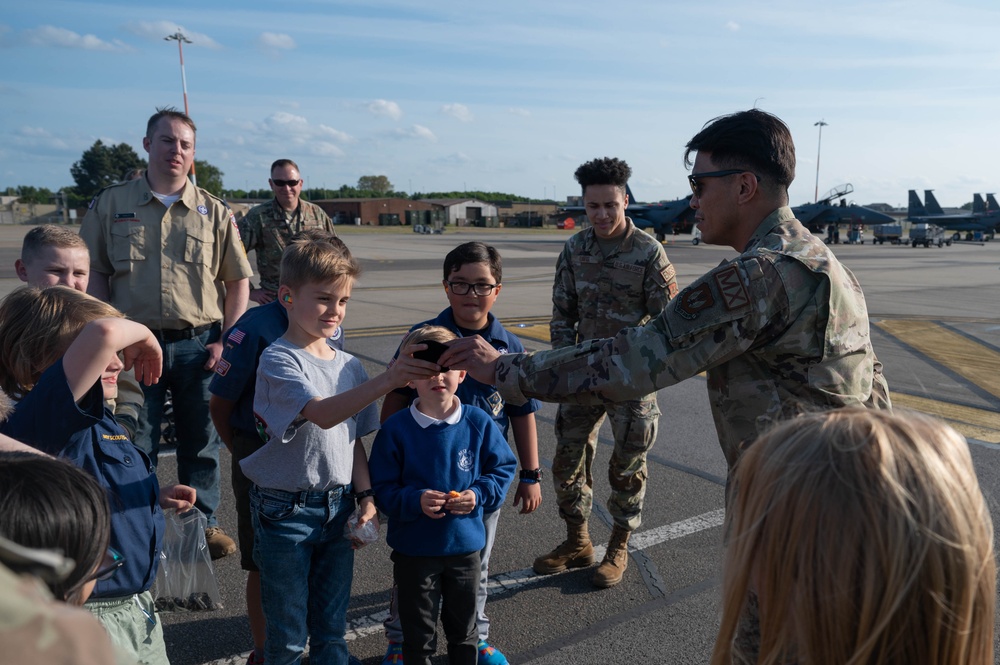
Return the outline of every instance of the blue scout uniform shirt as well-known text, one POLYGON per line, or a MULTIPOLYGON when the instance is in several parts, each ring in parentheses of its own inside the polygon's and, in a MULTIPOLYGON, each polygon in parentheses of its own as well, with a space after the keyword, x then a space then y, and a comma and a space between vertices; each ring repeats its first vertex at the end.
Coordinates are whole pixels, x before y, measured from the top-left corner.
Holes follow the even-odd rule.
POLYGON ((64 457, 93 476, 107 489, 111 516, 111 546, 125 556, 126 562, 109 580, 97 582, 92 599, 125 597, 148 590, 155 580, 162 546, 164 519, 159 503, 159 484, 147 456, 133 445, 124 429, 114 420, 112 412, 106 408, 100 381, 95 384, 78 404, 73 400, 61 359, 43 373, 38 383, 17 405, 9 420, 0 427, 3 433, 50 455, 64 457))
MULTIPOLYGON (((492 417, 505 438, 507 438, 510 417, 523 416, 533 413, 539 409, 541 405, 537 399, 530 399, 525 404, 518 406, 505 402, 495 387, 481 383, 467 375, 465 379, 458 387, 456 394, 463 404, 479 407, 492 417)), ((506 330, 495 316, 489 313, 486 330, 476 333, 481 336, 501 354, 512 353, 524 353, 524 347, 516 336, 506 330)), ((414 325, 410 331, 426 325, 442 326, 452 331, 460 338, 466 336, 455 320, 450 306, 433 319, 414 325)), ((393 391, 407 397, 410 404, 417 396, 415 389, 404 387, 393 391)), ((398 357, 399 348, 393 358, 398 357)))
MULTIPOLYGON (((231 426, 246 435, 256 431, 253 408, 257 366, 264 349, 285 333, 288 325, 287 311, 276 299, 269 304, 248 309, 223 337, 224 347, 221 359, 217 365, 209 389, 213 395, 237 402, 230 420, 231 426)), ((343 330, 339 326, 331 340, 334 349, 343 350, 343 330)))

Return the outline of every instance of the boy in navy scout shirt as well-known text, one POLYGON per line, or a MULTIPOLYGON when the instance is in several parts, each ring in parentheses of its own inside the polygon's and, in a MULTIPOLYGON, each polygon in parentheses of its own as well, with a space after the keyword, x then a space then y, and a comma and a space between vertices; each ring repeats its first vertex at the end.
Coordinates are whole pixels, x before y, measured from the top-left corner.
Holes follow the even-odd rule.
MULTIPOLYGON (((498 512, 517 465, 509 446, 488 414, 473 405, 463 405, 456 392, 466 372, 443 369, 434 376, 409 382, 419 396, 409 407, 386 420, 373 445, 369 468, 377 503, 389 517, 387 543, 391 546, 399 615, 403 634, 402 659, 410 665, 429 665, 436 650, 436 624, 440 612, 448 644, 449 662, 454 665, 474 665, 478 660, 477 592, 480 581, 480 553, 486 542, 483 512, 498 512)), ((427 326, 410 333, 404 343, 446 343, 457 336, 441 326, 427 326)))
MULTIPOLYGON (((265 636, 265 622, 260 600, 260 572, 253 560, 253 532, 249 500, 250 482, 243 473, 240 462, 265 444, 256 430, 253 412, 257 366, 263 350, 287 331, 288 317, 285 307, 274 299, 267 304, 249 309, 224 336, 225 347, 209 388, 211 395, 209 405, 212 420, 222 440, 232 455, 232 486, 237 508, 238 539, 242 569, 248 571, 246 583, 246 603, 254 649, 248 661, 250 665, 262 664, 265 636)), ((345 256, 350 254, 343 242, 333 234, 320 229, 307 229, 293 237, 290 244, 300 242, 322 243, 332 252, 345 256)), ((336 350, 343 350, 343 328, 338 326, 330 341, 336 350)))
POLYGON ((146 326, 124 319, 111 305, 61 285, 40 290, 28 286, 14 291, 0 305, 0 339, 6 340, 0 353, 0 388, 19 399, 12 415, 0 428, 3 433, 45 453, 66 458, 95 477, 107 491, 111 512, 111 547, 124 556, 124 564, 112 578, 99 582, 85 606, 103 623, 114 644, 143 664, 168 665, 162 629, 155 617, 150 588, 155 580, 161 552, 164 527, 163 509, 188 510, 196 499, 195 489, 182 485, 160 488, 149 458, 135 446, 104 403, 116 395, 118 375, 124 367, 134 367, 137 379, 154 384, 161 374, 162 356, 158 342, 146 326), (117 356, 121 350, 125 363, 117 356))
MULTIPOLYGON (((500 353, 521 353, 524 349, 519 339, 505 329, 491 311, 501 290, 502 260, 496 249, 481 242, 469 242, 458 246, 446 255, 443 267, 443 285, 450 305, 434 319, 415 325, 411 331, 426 325, 442 326, 461 338, 478 336, 500 353)), ((534 412, 541 406, 537 400, 530 400, 524 405, 516 406, 506 403, 494 387, 468 377, 457 387, 457 394, 464 404, 478 406, 491 415, 506 440, 510 425, 522 469, 520 480, 515 494, 514 505, 522 504, 521 514, 532 513, 541 503, 541 479, 534 412)), ((494 543, 501 504, 494 509, 485 510, 483 516, 486 532, 486 541, 481 553, 481 572, 477 602, 477 624, 479 635, 479 665, 505 665, 507 661, 503 654, 488 643, 489 621, 485 614, 490 553, 494 543)), ((383 663, 397 665, 401 663, 401 633, 398 619, 391 602, 389 619, 384 623, 389 644, 383 663)), ((380 418, 384 423, 391 415, 406 408, 415 397, 415 391, 409 387, 387 394, 383 404, 380 418)))

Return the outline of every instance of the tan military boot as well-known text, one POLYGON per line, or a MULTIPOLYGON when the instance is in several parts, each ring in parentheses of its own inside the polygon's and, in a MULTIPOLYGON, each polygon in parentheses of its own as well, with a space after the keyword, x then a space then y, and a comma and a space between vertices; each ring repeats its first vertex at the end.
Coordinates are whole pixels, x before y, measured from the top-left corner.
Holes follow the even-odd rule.
POLYGON ((631 533, 615 524, 604 558, 592 577, 593 585, 600 588, 607 588, 619 584, 628 565, 628 553, 627 544, 631 533))
POLYGON ((586 567, 594 563, 594 550, 589 535, 587 522, 579 525, 567 524, 568 538, 552 551, 535 559, 532 569, 539 574, 552 574, 564 571, 570 568, 586 567))

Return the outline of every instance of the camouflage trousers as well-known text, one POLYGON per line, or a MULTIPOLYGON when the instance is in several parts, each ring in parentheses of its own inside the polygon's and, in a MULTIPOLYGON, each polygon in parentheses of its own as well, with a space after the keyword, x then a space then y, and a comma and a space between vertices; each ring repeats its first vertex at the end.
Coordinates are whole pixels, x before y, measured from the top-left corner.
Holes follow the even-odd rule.
POLYGON ((631 532, 640 525, 647 473, 646 456, 656 439, 657 425, 660 414, 654 394, 643 399, 604 405, 559 404, 555 426, 557 446, 552 466, 552 474, 560 515, 568 524, 580 524, 589 519, 593 503, 593 485, 592 466, 596 452, 598 432, 605 416, 609 417, 615 443, 608 469, 611 493, 607 506, 615 524, 631 532))

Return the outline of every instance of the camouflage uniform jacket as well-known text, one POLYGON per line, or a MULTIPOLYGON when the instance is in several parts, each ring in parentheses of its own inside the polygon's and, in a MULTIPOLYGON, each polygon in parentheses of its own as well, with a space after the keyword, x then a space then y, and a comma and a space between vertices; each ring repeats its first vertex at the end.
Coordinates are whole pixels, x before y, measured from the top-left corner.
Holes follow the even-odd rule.
POLYGON ((632 399, 707 371, 709 396, 719 439, 730 466, 736 461, 741 444, 751 440, 776 421, 802 411, 856 405, 889 409, 888 389, 872 347, 865 299, 855 276, 837 260, 827 246, 798 223, 789 207, 780 207, 759 225, 740 257, 722 263, 685 289, 647 326, 624 329, 613 338, 588 342, 575 347, 531 354, 511 354, 498 359, 495 382, 504 398, 516 404, 531 396, 552 401, 595 403, 632 399))
POLYGON ((276 292, 279 286, 279 273, 281 256, 286 245, 292 236, 305 229, 318 228, 335 234, 333 223, 327 214, 318 206, 302 199, 291 220, 286 220, 285 212, 278 204, 276 199, 252 208, 238 223, 239 234, 246 251, 256 250, 257 264, 261 287, 276 292))
POLYGON ((581 341, 612 336, 625 327, 642 325, 660 313, 678 290, 675 271, 659 242, 634 226, 630 218, 626 218, 626 229, 619 245, 607 257, 603 254, 593 228, 582 231, 568 240, 557 262, 552 298, 553 310, 550 325, 550 337, 553 348, 572 346, 581 341))

